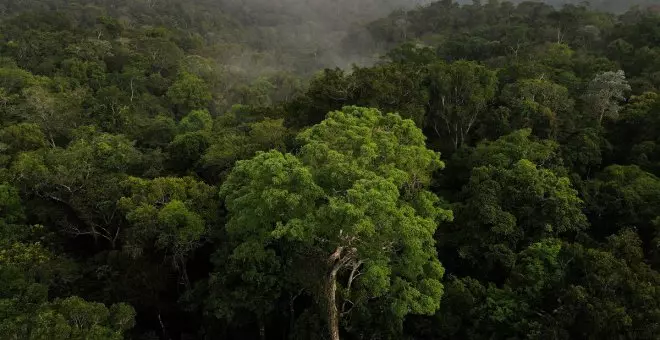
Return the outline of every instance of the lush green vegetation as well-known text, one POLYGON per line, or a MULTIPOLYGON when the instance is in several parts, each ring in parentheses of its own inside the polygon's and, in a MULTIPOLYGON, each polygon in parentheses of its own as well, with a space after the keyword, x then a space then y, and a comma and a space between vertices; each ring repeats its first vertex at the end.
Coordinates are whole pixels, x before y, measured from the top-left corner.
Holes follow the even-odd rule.
POLYGON ((309 2, 293 10, 292 1, 250 1, 256 12, 236 1, 59 1, 6 1, 0 4, 0 335, 19 339, 658 339, 660 330, 660 13, 639 6, 619 15, 574 5, 559 8, 536 2, 513 3, 492 1, 460 6, 447 0, 385 14, 403 2, 393 1, 374 11, 376 1, 309 2), (317 69, 371 59, 380 51, 389 51, 373 65, 317 69), (330 10, 345 21, 328 20, 330 10))

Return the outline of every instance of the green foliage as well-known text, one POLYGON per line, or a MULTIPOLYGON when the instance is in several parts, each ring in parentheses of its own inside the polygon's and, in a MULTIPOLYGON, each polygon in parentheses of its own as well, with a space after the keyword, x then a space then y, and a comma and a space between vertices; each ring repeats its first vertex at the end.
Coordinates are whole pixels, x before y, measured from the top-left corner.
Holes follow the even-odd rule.
POLYGON ((198 164, 198 163, 209 147, 210 142, 205 134, 197 132, 188 133, 177 135, 167 148, 172 162, 171 167, 174 169, 181 170, 189 168, 198 164))
POLYGON ((80 339, 113 340, 123 339, 123 333, 134 325, 135 310, 126 304, 115 304, 108 309, 104 304, 88 302, 78 297, 70 297, 65 299, 57 299, 50 303, 43 303, 33 312, 29 314, 8 314, 9 318, 0 325, 4 334, 14 338, 37 339, 80 339))
POLYGON ((486 166, 474 168, 469 181, 462 191, 463 201, 456 206, 456 226, 443 230, 441 239, 458 252, 458 256, 472 266, 481 268, 482 274, 493 274, 510 269, 515 262, 515 256, 522 248, 546 238, 578 232, 586 228, 587 221, 581 210, 582 202, 566 177, 559 177, 550 170, 540 169, 530 161, 522 159, 507 167, 486 166))
POLYGON ((48 301, 49 291, 56 290, 57 286, 71 279, 71 274, 66 268, 66 260, 49 251, 40 241, 35 241, 42 226, 31 227, 24 225, 25 219, 24 210, 16 189, 3 183, 0 187, 0 210, 3 214, 0 224, 0 284, 3 288, 0 294, 0 332, 11 339, 123 339, 122 334, 134 326, 135 310, 130 306, 123 303, 112 305, 109 310, 101 303, 88 302, 76 296, 48 301))
POLYGON ((19 152, 29 151, 33 151, 46 146, 46 139, 44 134, 38 125, 27 123, 19 123, 21 124, 12 125, 0 130, 0 143, 4 144, 5 151, 9 154, 15 154, 19 152))
MULTIPOLYGON (((377 305, 386 303, 391 307, 380 311, 399 324, 407 313, 423 314, 432 313, 437 309, 442 290, 441 280, 444 270, 435 257, 432 238, 436 220, 450 218, 451 213, 436 206, 437 198, 425 189, 431 172, 442 165, 435 153, 425 148, 423 136, 413 122, 392 114, 383 115, 377 110, 346 106, 342 111, 331 112, 325 121, 300 134, 298 140, 303 145, 299 156, 275 152, 261 153, 251 160, 238 163, 222 187, 221 194, 225 198, 230 217, 226 229, 236 246, 221 268, 230 269, 240 263, 249 264, 253 274, 241 277, 240 291, 262 292, 250 298, 271 302, 252 312, 259 314, 271 312, 272 299, 282 294, 283 289, 299 289, 327 304, 335 304, 336 292, 324 290, 326 285, 335 285, 339 273, 351 274, 348 282, 340 285, 347 290, 341 297, 352 304, 351 311, 358 314, 378 312, 377 305), (284 251, 278 255, 274 252, 276 245, 284 251), (271 268, 263 273, 259 268, 271 268), (357 271, 364 275, 357 279, 357 271), (286 280, 278 279, 283 274, 286 280)), ((343 310, 347 303, 330 307, 343 310)), ((216 287, 214 291, 223 292, 226 288, 216 287)))
POLYGON ((431 66, 430 73, 430 87, 431 109, 429 126, 431 126, 438 135, 448 137, 455 149, 463 145, 469 138, 469 134, 479 115, 485 112, 488 104, 494 97, 497 87, 497 80, 494 72, 474 62, 466 61, 459 61, 451 64, 438 63, 431 66))
POLYGON ((21 0, 0 3, 0 309, 0 337, 14 339, 232 338, 355 339, 655 339, 660 337, 660 215, 660 118, 660 16, 653 6, 610 14, 593 8, 623 9, 629 3, 606 1, 559 6, 559 1, 461 1, 350 0, 293 2, 288 0, 200 1, 21 0), (436 151, 445 152, 447 168, 436 151))
POLYGON ((189 73, 182 73, 167 91, 167 96, 171 103, 179 107, 180 110, 184 111, 206 108, 212 97, 209 88, 201 78, 189 73))
POLYGON ((356 103, 362 106, 375 107, 388 112, 396 112, 405 118, 412 119, 419 127, 424 126, 426 115, 425 104, 429 99, 429 95, 421 80, 426 77, 426 70, 418 65, 413 65, 389 63, 384 65, 368 68, 355 68, 352 75, 355 79, 360 90, 357 95, 356 103))
POLYGON ((608 136, 614 145, 617 159, 623 161, 630 162, 639 166, 646 170, 658 175, 660 157, 656 145, 658 141, 655 131, 660 125, 657 113, 660 106, 660 101, 656 92, 648 92, 638 96, 631 97, 628 104, 623 109, 618 119, 608 127, 608 136))
POLYGON ((474 149, 470 150, 467 159, 468 167, 471 168, 483 166, 490 166, 507 168, 512 166, 521 159, 525 159, 548 168, 552 168, 560 165, 560 159, 557 153, 558 143, 548 140, 537 140, 531 136, 531 129, 524 129, 515 131, 492 142, 485 141, 477 145, 474 149))
POLYGON ((25 217, 25 211, 19 196, 18 190, 14 187, 4 183, 0 185, 0 210, 2 217, 0 220, 0 226, 3 232, 2 235, 8 239, 2 241, 8 241, 12 234, 7 232, 15 224, 23 222, 25 217))
POLYGON ((524 79, 508 86, 503 89, 502 99, 512 111, 508 125, 514 128, 532 128, 535 134, 543 138, 556 139, 562 119, 565 120, 573 107, 573 101, 570 97, 567 88, 547 80, 539 79, 524 79))
POLYGON ((53 213, 51 222, 60 227, 60 231, 76 235, 92 235, 97 242, 101 237, 115 247, 120 227, 116 224, 115 203, 120 193, 119 181, 139 163, 141 155, 125 137, 106 134, 97 134, 92 130, 80 130, 81 138, 74 141, 65 149, 59 148, 42 149, 19 154, 11 167, 11 173, 17 184, 36 201, 44 199, 46 204, 54 208, 59 207, 60 213, 53 213), (84 136, 90 132, 93 136, 84 136), (75 216, 73 220, 67 214, 75 216))
POLYGON ((204 174, 213 178, 226 175, 236 161, 250 158, 258 151, 267 151, 272 149, 284 151, 291 140, 291 132, 285 127, 283 119, 263 118, 254 118, 255 110, 245 106, 234 106, 231 111, 217 118, 209 138, 211 142, 209 147, 203 156, 201 162, 204 174))
POLYGON ((181 267, 182 274, 188 284, 185 269, 187 258, 191 253, 202 244, 209 229, 217 219, 217 208, 214 200, 215 192, 214 188, 189 177, 181 178, 171 177, 148 180, 132 177, 122 183, 132 195, 119 199, 118 206, 125 214, 126 219, 130 224, 130 228, 125 232, 123 249, 135 258, 141 256, 146 252, 163 251, 166 257, 171 257, 175 267, 181 267))
POLYGON ((592 222, 595 228, 594 234, 601 237, 611 235, 626 227, 636 227, 648 234, 655 229, 651 223, 658 215, 655 207, 660 201, 660 180, 655 176, 642 170, 636 166, 627 166, 613 165, 606 168, 593 180, 588 183, 585 193, 589 214, 593 215, 592 222))
POLYGON ((179 123, 179 129, 181 133, 195 132, 202 131, 207 131, 213 128, 213 119, 207 110, 195 110, 186 115, 179 123))

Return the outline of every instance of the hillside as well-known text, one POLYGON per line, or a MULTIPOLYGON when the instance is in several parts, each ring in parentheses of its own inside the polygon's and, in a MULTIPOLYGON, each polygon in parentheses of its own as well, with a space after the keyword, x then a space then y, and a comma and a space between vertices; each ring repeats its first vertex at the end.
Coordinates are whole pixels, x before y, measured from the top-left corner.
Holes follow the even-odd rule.
MULTIPOLYGON (((510 3, 518 4, 524 2, 538 2, 547 4, 559 8, 565 5, 583 5, 595 10, 605 11, 620 14, 634 7, 638 6, 642 8, 653 6, 657 7, 660 3, 658 0, 593 0, 589 1, 577 0, 514 0, 510 3)), ((473 0, 460 0, 458 1, 453 1, 461 4, 472 4, 473 0)), ((482 5, 490 1, 481 1, 482 5)))
MULTIPOLYGON (((590 8, 604 11, 608 11, 618 13, 622 13, 633 7, 638 6, 642 8, 650 6, 656 6, 660 5, 660 2, 656 0, 594 0, 586 2, 590 8)), ((583 1, 565 0, 550 0, 545 3, 557 6, 561 6, 568 4, 580 5, 585 4, 583 1)))

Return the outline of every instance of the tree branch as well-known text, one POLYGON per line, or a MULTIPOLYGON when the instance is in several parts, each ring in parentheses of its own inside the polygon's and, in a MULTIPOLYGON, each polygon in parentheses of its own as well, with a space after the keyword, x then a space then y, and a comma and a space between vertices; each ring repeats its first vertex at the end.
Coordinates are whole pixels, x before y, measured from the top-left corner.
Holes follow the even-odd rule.
MULTIPOLYGON (((358 270, 361 266, 363 263, 363 261, 359 260, 353 263, 353 267, 350 274, 347 285, 347 289, 346 296, 350 296, 351 289, 353 281, 363 273, 359 272, 358 271, 358 270)), ((343 314, 347 313, 346 308, 346 303, 349 302, 353 305, 352 301, 348 300, 349 299, 344 299, 344 301, 342 304, 342 311, 341 313, 343 314)))

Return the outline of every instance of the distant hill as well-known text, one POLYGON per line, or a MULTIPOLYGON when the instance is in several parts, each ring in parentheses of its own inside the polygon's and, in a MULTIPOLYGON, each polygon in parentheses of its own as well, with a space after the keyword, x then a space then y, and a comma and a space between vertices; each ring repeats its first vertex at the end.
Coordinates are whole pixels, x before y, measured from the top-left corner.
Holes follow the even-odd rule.
MULTIPOLYGON (((587 5, 591 8, 599 10, 608 11, 618 13, 624 12, 632 7, 637 6, 645 7, 652 6, 660 6, 660 0, 582 0, 511 0, 510 2, 516 3, 527 2, 543 2, 555 6, 561 6, 566 4, 587 5)), ((473 3, 473 0, 459 0, 458 3, 465 4, 473 3)), ((485 0, 480 3, 486 3, 489 1, 485 0)))

